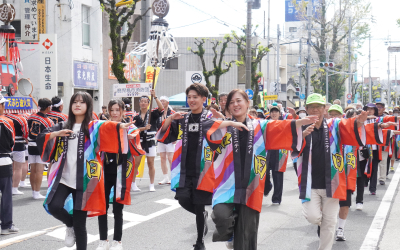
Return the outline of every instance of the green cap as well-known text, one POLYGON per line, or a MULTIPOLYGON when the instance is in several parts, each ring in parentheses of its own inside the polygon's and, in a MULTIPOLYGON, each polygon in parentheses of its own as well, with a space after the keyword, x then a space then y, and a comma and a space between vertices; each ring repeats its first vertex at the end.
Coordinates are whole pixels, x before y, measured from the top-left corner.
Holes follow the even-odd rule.
POLYGON ((342 107, 336 104, 334 105, 333 105, 329 108, 328 112, 333 111, 337 111, 342 114, 343 114, 343 110, 342 107))
POLYGON ((321 94, 314 93, 310 95, 309 95, 306 102, 306 105, 313 104, 320 104, 325 105, 325 101, 322 96, 321 94))

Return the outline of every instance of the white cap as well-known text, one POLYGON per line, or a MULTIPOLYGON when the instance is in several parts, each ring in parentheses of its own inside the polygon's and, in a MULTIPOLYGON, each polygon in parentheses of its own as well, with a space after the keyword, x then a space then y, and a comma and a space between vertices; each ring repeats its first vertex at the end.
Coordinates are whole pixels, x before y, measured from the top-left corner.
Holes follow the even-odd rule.
POLYGON ((0 96, 0 105, 2 103, 9 102, 9 100, 5 98, 1 93, 0 96))

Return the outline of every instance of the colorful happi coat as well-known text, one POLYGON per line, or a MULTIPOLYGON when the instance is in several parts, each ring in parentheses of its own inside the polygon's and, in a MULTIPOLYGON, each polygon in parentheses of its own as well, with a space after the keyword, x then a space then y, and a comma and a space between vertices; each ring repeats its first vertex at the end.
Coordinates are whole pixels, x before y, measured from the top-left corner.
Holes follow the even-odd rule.
MULTIPOLYGON (((73 209, 78 210, 88 211, 88 216, 98 216, 106 213, 106 204, 105 200, 103 164, 100 154, 100 152, 120 153, 126 154, 128 150, 127 130, 120 129, 119 123, 107 121, 93 121, 89 123, 90 138, 86 137, 81 129, 78 139, 77 162, 76 202, 71 206, 71 196, 66 200, 64 208, 71 214, 73 209)), ((51 170, 48 176, 48 189, 44 203, 44 208, 48 211, 47 206, 52 200, 60 181, 66 161, 68 146, 68 141, 66 137, 57 137, 49 140, 51 132, 62 130, 64 126, 64 121, 54 126, 45 130, 38 136, 37 141, 39 151, 44 162, 53 162, 51 170)), ((123 191, 123 186, 121 184, 121 198, 127 193, 123 191)))
MULTIPOLYGON (((365 145, 366 138, 364 126, 358 129, 356 118, 344 119, 335 118, 327 120, 325 118, 322 123, 325 143, 325 163, 320 163, 325 166, 326 193, 327 197, 335 198, 342 200, 346 200, 347 194, 347 190, 346 173, 344 165, 343 156, 342 145, 357 146, 361 146, 365 145)), ((298 164, 298 182, 300 194, 299 198, 303 200, 303 202, 310 201, 311 197, 311 192, 312 180, 311 176, 312 172, 312 137, 310 133, 305 139, 302 150, 299 152, 293 152, 294 157, 295 156, 299 155, 298 164)))
MULTIPOLYGON (((397 123, 397 126, 395 127, 393 126, 386 128, 390 130, 395 130, 399 129, 398 118, 399 117, 393 116, 383 116, 385 117, 380 117, 376 118, 375 123, 379 124, 380 123, 393 122, 397 123)), ((385 143, 385 146, 378 146, 379 154, 379 160, 382 160, 382 151, 384 151, 388 152, 390 158, 392 156, 392 152, 391 141, 389 141, 387 145, 385 143)))
POLYGON ((347 190, 350 190, 354 192, 356 190, 357 174, 357 168, 359 167, 358 154, 358 148, 359 147, 355 146, 344 145, 343 147, 344 167, 346 175, 346 182, 347 190))
POLYGON ((168 129, 164 132, 160 129, 157 134, 156 137, 158 141, 167 144, 176 141, 175 151, 172 162, 171 169, 171 190, 176 191, 176 188, 181 188, 185 186, 186 172, 187 167, 186 162, 188 143, 198 143, 197 159, 202 159, 194 166, 196 169, 196 176, 198 179, 196 189, 212 193, 213 191, 215 177, 214 174, 214 170, 212 164, 213 153, 206 138, 207 130, 215 131, 219 126, 222 121, 217 121, 213 119, 209 119, 213 114, 204 108, 199 121, 199 142, 188 142, 188 128, 190 112, 188 112, 181 120, 173 120, 168 129))
POLYGON ((287 120, 283 121, 259 120, 246 117, 246 123, 249 130, 247 147, 242 149, 239 140, 239 131, 233 127, 229 127, 225 129, 211 130, 207 132, 211 147, 215 152, 214 158, 215 186, 212 205, 214 206, 221 203, 232 203, 245 205, 254 210, 261 212, 265 181, 265 177, 267 173, 267 150, 275 150, 279 149, 292 150, 300 150, 302 141, 302 133, 301 129, 296 129, 296 121, 287 120), (245 163, 242 167, 240 150, 247 150, 246 151, 245 163))

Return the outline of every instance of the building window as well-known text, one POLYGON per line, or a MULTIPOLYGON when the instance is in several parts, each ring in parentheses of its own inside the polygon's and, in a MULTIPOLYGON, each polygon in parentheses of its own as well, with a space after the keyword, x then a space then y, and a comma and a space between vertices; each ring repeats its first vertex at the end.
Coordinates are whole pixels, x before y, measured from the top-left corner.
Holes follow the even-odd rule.
POLYGON ((90 7, 83 5, 82 6, 82 45, 85 46, 90 46, 90 7))
POLYGON ((178 69, 178 58, 176 57, 167 61, 165 69, 178 69))
POLYGON ((15 29, 16 30, 15 37, 17 38, 21 38, 21 21, 19 20, 15 20, 11 22, 11 24, 15 29))
POLYGON ((128 23, 126 22, 122 25, 121 30, 121 37, 126 36, 128 32, 128 23))
POLYGON ((292 33, 297 32, 297 27, 289 27, 289 32, 294 32, 292 33))

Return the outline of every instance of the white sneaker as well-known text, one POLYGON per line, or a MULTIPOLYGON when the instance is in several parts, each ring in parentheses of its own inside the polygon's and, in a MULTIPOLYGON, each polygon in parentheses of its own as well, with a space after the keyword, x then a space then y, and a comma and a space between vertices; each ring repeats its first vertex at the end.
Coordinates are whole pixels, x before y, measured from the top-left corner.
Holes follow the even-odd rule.
POLYGON ((153 185, 149 185, 149 191, 151 192, 155 192, 156 191, 154 187, 154 183, 153 185))
POLYGON ((346 241, 346 238, 344 236, 344 230, 342 228, 338 228, 336 231, 336 241, 346 241))
POLYGON ((33 199, 37 199, 35 200, 40 199, 44 199, 47 198, 39 193, 41 192, 36 191, 38 192, 34 191, 33 194, 33 199))
POLYGON ((1 235, 5 235, 14 234, 19 232, 19 229, 14 226, 14 224, 12 224, 10 228, 6 229, 1 229, 1 235))
POLYGON ((225 242, 227 249, 234 249, 234 237, 232 234, 232 236, 229 240, 225 242))
POLYGON ((12 188, 12 195, 22 195, 25 194, 17 189, 19 188, 12 188))
POLYGON ((137 186, 136 184, 132 185, 131 186, 131 191, 134 192, 140 192, 141 191, 137 186))
POLYGON ((74 246, 76 238, 75 239, 75 235, 73 227, 67 227, 66 230, 65 241, 65 245, 66 247, 70 247, 74 246))
POLYGON ((361 203, 357 203, 356 206, 356 210, 360 210, 359 211, 363 210, 363 204, 361 203))
POLYGON ((24 182, 26 181, 20 181, 19 186, 20 187, 25 188, 32 187, 24 182))
POLYGON ((170 184, 170 181, 168 177, 164 177, 163 180, 162 180, 158 183, 159 185, 170 184))
POLYGON ((109 242, 106 240, 100 240, 98 247, 97 246, 96 250, 109 250, 109 242))
POLYGON ((114 240, 113 241, 111 244, 111 246, 109 250, 123 250, 122 243, 123 242, 119 242, 114 240))

